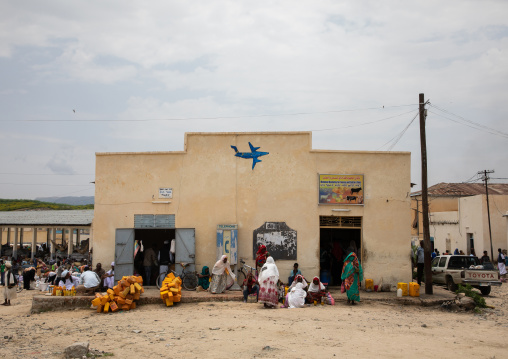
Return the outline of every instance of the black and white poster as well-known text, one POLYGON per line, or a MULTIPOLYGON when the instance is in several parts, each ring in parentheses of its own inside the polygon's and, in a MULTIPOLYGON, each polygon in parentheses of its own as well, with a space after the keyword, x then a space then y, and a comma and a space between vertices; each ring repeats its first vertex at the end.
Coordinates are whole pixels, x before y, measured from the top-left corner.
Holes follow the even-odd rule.
POLYGON ((287 226, 285 222, 265 222, 265 224, 253 231, 253 254, 255 259, 258 248, 258 246, 262 244, 266 246, 270 256, 271 256, 276 260, 297 260, 297 231, 287 226))

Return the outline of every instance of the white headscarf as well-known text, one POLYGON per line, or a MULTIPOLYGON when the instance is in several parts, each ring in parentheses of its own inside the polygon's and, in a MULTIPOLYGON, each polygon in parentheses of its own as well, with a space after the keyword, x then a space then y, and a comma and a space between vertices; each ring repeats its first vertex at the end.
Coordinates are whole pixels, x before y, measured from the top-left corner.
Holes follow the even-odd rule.
POLYGON ((323 291, 326 289, 324 285, 319 281, 319 283, 319 285, 314 284, 313 282, 316 278, 319 280, 319 279, 320 278, 316 277, 315 276, 313 280, 310 284, 308 290, 308 292, 318 292, 323 291))
POLYGON ((218 275, 222 275, 227 268, 228 271, 230 276, 235 280, 235 276, 231 269, 230 264, 228 261, 224 262, 224 259, 227 258, 227 255, 223 255, 220 260, 217 261, 214 266, 212 270, 212 274, 218 275))
POLYGON ((294 288, 299 282, 296 280, 300 277, 302 278, 302 282, 303 288, 306 288, 308 284, 305 279, 302 275, 297 275, 294 279, 290 286, 290 290, 294 288))
POLYGON ((302 289, 304 288, 302 283, 298 282, 296 285, 291 291, 288 296, 288 302, 289 308, 300 308, 304 307, 306 295, 308 294, 302 289))
POLYGON ((267 279, 275 276, 275 282, 277 282, 279 278, 279 273, 276 265, 275 264, 273 257, 272 258, 271 256, 267 258, 266 262, 261 269, 261 272, 259 276, 259 282, 262 282, 267 279))

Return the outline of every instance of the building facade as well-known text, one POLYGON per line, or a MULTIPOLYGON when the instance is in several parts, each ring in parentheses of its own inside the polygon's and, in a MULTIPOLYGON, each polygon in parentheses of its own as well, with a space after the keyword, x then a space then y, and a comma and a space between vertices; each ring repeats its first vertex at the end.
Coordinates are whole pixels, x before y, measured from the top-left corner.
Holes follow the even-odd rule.
POLYGON ((408 240, 411 234, 407 224, 410 220, 410 152, 378 152, 313 150, 311 132, 276 132, 272 133, 186 133, 184 152, 96 153, 96 181, 94 227, 94 261, 105 263, 115 261, 117 276, 139 270, 136 260, 142 246, 161 250, 164 240, 176 238, 176 261, 191 261, 199 271, 203 265, 212 267, 222 253, 229 254, 233 264, 241 258, 253 266, 257 244, 267 244, 276 261, 282 282, 286 282, 294 263, 299 263, 300 269, 306 278, 323 274, 331 284, 339 284, 342 260, 351 248, 356 251, 361 260, 366 278, 372 278, 377 283, 394 283, 411 280, 411 269, 408 240), (247 158, 258 150, 269 153, 255 159, 247 158))
MULTIPOLYGON (((429 216, 430 234, 433 247, 443 253, 447 250, 452 254, 457 248, 467 254, 471 254, 472 249, 480 258, 484 250, 491 254, 490 234, 492 234, 492 247, 495 256, 498 248, 504 249, 508 248, 507 222, 504 216, 508 210, 508 184, 489 184, 489 211, 487 209, 487 202, 484 185, 477 183, 440 183, 429 188, 429 216), (490 210, 490 232, 489 229, 489 212, 490 210)), ((415 192, 411 195, 412 201, 413 219, 412 234, 413 238, 423 240, 423 230, 420 225, 422 217, 421 212, 421 192, 415 192)))

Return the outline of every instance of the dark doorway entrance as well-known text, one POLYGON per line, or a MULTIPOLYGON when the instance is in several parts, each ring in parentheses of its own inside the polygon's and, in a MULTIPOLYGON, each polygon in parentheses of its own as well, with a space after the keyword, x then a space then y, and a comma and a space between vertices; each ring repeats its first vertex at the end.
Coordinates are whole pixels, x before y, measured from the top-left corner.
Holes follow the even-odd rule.
POLYGON ((329 282, 329 285, 336 286, 341 285, 341 275, 344 260, 351 251, 355 252, 361 261, 361 229, 357 228, 320 228, 320 273, 322 282, 329 282))
POLYGON ((135 272, 141 274, 145 280, 144 285, 155 285, 156 278, 159 274, 159 265, 152 265, 150 272, 150 277, 147 284, 146 279, 146 273, 144 266, 144 255, 149 247, 155 252, 156 259, 166 240, 170 240, 175 239, 175 229, 135 229, 135 240, 137 245, 142 245, 145 252, 137 251, 134 261, 135 272))

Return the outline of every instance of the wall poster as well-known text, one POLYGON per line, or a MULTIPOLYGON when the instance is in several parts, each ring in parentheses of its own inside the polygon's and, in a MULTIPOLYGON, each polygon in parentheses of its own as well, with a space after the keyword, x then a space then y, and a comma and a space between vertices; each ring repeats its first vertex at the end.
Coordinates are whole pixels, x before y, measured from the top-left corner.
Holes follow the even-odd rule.
POLYGON ((287 226, 285 222, 265 222, 265 224, 253 231, 253 256, 255 260, 257 250, 259 245, 262 244, 266 246, 270 256, 271 256, 276 260, 297 260, 297 231, 287 226))
POLYGON ((347 175, 331 174, 319 174, 319 204, 364 204, 364 175, 356 174, 347 175))

